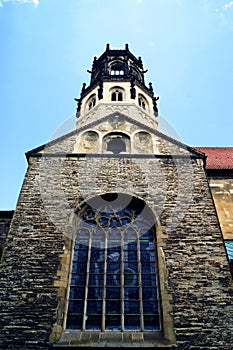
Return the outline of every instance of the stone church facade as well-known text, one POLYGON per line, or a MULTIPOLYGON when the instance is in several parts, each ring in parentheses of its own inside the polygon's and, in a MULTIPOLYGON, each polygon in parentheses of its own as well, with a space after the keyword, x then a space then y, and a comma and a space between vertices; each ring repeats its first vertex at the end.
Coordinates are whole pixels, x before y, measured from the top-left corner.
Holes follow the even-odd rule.
MULTIPOLYGON (((98 58, 94 58, 89 86, 83 85, 77 108, 77 126, 76 130, 27 153, 28 167, 8 234, 5 240, 0 266, 1 286, 0 349, 65 349, 85 347, 149 347, 169 349, 233 349, 233 282, 229 267, 230 251, 231 244, 225 245, 218 217, 206 173, 206 150, 190 147, 158 131, 158 117, 157 99, 151 83, 146 87, 142 59, 134 56, 126 45, 125 49, 113 50, 107 44, 106 51, 98 58)), ((228 239, 230 243, 232 239, 231 223, 228 219, 228 239)), ((231 169, 225 176, 231 177, 231 169)), ((228 213, 233 209, 229 203, 228 213)), ((230 179, 228 189, 232 190, 230 179)))

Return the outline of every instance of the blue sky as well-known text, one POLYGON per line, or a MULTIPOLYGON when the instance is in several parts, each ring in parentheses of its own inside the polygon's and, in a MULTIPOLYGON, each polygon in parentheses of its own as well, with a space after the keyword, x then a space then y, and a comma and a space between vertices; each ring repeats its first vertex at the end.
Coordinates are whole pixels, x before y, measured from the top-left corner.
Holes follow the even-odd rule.
POLYGON ((159 113, 176 131, 183 142, 189 145, 206 146, 233 146, 232 138, 233 120, 233 1, 222 0, 42 0, 0 0, 0 34, 1 52, 0 59, 1 71, 0 75, 1 133, 1 197, 0 209, 14 209, 27 166, 25 152, 49 141, 60 125, 68 125, 67 130, 73 127, 76 107, 74 98, 79 96, 83 81, 89 83, 90 77, 86 70, 91 68, 93 57, 98 56, 105 50, 106 43, 110 43, 111 48, 124 48, 125 43, 129 43, 130 50, 137 56, 141 56, 148 72, 146 76, 147 83, 152 81, 156 93, 160 96, 159 105, 159 113))

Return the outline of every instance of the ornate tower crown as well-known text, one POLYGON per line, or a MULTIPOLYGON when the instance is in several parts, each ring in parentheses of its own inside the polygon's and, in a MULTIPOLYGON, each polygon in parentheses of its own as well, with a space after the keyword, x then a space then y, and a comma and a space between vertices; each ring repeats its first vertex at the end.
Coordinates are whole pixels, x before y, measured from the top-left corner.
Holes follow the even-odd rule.
POLYGON ((78 102, 77 113, 79 120, 77 126, 85 125, 85 117, 89 116, 89 122, 91 118, 88 114, 99 106, 103 114, 103 108, 109 111, 110 106, 112 112, 117 110, 122 112, 122 107, 125 106, 125 111, 128 107, 128 113, 131 106, 144 113, 148 118, 152 118, 153 127, 157 129, 157 122, 155 118, 158 116, 157 102, 158 98, 154 94, 152 83, 147 87, 145 84, 144 74, 148 71, 143 68, 141 57, 136 58, 129 50, 127 43, 124 49, 111 49, 108 43, 105 52, 99 58, 94 57, 91 71, 87 70, 91 75, 89 87, 84 82, 82 89, 81 94, 79 99, 74 99, 78 102))
POLYGON ((147 72, 143 70, 143 66, 142 62, 141 57, 137 58, 130 52, 128 48, 128 44, 126 44, 124 50, 111 50, 109 44, 106 45, 106 50, 98 59, 95 57, 93 62, 91 74, 91 84, 95 84, 98 80, 117 80, 123 81, 128 80, 132 81, 136 80, 140 84, 144 85, 144 73, 147 72))

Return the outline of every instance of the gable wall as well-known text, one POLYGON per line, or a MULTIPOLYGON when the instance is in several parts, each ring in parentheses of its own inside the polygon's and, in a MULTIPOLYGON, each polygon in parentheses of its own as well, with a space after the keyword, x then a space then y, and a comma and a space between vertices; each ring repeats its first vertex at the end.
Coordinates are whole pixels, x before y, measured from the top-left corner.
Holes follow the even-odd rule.
MULTIPOLYGON (((83 200, 107 192, 123 192, 142 198, 158 216, 161 225, 158 232, 158 246, 164 259, 163 273, 165 277, 163 284, 168 297, 165 312, 171 316, 174 328, 170 331, 175 332, 178 349, 201 348, 216 348, 224 350, 231 348, 233 330, 232 281, 228 267, 223 243, 213 203, 202 165, 199 160, 182 159, 132 158, 123 157, 101 158, 89 155, 89 157, 50 158, 46 157, 31 159, 29 168, 25 178, 7 242, 0 270, 2 285, 0 292, 2 307, 0 318, 0 349, 20 349, 24 348, 41 349, 49 349, 49 343, 58 341, 63 331, 67 289, 69 274, 73 227, 70 226, 74 211, 83 200)), ((80 335, 74 340, 79 345, 83 344, 84 340, 80 335)), ((146 341, 141 334, 140 346, 146 346, 146 341)), ((123 344, 133 345, 132 340, 123 344)), ((90 345, 97 346, 91 340, 90 345)), ((74 142, 73 135, 69 142, 74 142)))

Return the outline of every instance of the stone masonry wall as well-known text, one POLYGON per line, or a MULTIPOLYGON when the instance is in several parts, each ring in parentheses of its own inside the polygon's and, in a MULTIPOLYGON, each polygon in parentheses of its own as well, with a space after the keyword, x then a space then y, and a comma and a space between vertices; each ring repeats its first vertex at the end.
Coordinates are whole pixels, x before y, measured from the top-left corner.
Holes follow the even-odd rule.
MULTIPOLYGON (((90 156, 81 158, 75 157, 70 158, 54 157, 32 158, 20 195, 0 268, 1 287, 0 294, 1 305, 0 326, 0 349, 50 349, 51 344, 58 341, 63 331, 73 229, 71 224, 75 209, 84 201, 91 197, 108 192, 120 192, 139 197, 145 201, 156 214, 163 230, 158 244, 164 255, 166 281, 165 286, 170 299, 176 344, 169 348, 180 349, 214 349, 231 350, 233 341, 233 309, 232 300, 233 287, 221 234, 215 210, 201 161, 188 158, 176 159, 141 158, 113 157, 98 157, 90 156)), ((143 336, 137 346, 144 347, 143 336)), ((82 339, 78 344, 83 346, 82 339)))
POLYGON ((0 260, 2 255, 2 254, 7 236, 9 231, 10 225, 13 215, 14 211, 13 210, 11 211, 0 211, 0 260))
POLYGON ((233 239, 233 178, 227 177, 209 177, 210 186, 213 196, 221 227, 223 233, 224 239, 233 239))

